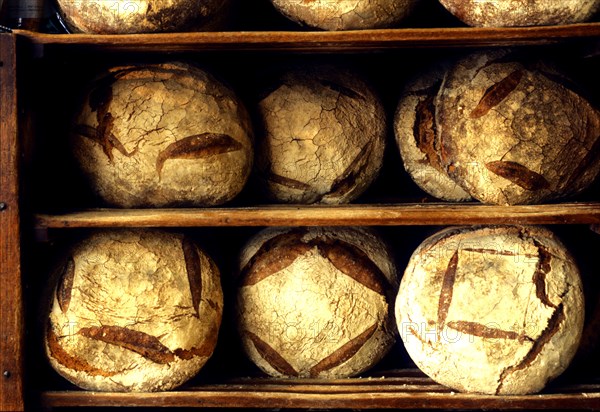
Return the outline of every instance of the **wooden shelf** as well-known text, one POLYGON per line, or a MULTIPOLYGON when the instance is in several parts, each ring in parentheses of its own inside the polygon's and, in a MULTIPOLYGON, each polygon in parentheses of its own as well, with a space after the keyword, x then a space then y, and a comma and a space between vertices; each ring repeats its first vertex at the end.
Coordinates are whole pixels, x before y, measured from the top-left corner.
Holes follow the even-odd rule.
POLYGON ((312 226, 316 225, 341 226, 349 225, 376 226, 407 225, 450 225, 473 224, 600 224, 600 201, 588 203, 566 203, 546 205, 523 205, 506 207, 471 203, 467 204, 451 204, 447 203, 370 205, 359 204, 336 206, 269 206, 234 208, 182 209, 96 209, 56 215, 40 214, 35 217, 36 229, 59 228, 143 227, 180 227, 209 226, 213 227, 258 226, 312 226))
POLYGON ((600 409, 600 383, 559 386, 546 393, 522 396, 497 396, 457 393, 434 382, 415 370, 405 370, 393 377, 377 378, 360 378, 329 380, 301 379, 251 379, 218 385, 195 386, 178 391, 146 394, 124 393, 107 393, 76 391, 51 391, 42 393, 42 403, 49 407, 78 407, 83 406, 106 407, 208 407, 231 408, 261 408, 380 409, 417 409, 444 409, 455 408, 465 410, 481 409, 483 405, 488 409, 600 409))
POLYGON ((600 34, 600 23, 584 23, 568 25, 506 28, 481 28, 463 27, 441 28, 410 28, 363 30, 328 32, 324 31, 261 31, 146 34, 117 35, 61 34, 46 34, 17 30, 16 34, 37 46, 59 48, 71 51, 79 49, 95 52, 99 50, 114 52, 144 52, 157 53, 179 51, 234 50, 254 51, 259 50, 327 51, 378 50, 394 48, 433 47, 472 47, 534 45, 544 45, 571 40, 597 38, 600 34))
MULTIPOLYGON (((31 288, 22 290, 21 263, 33 261, 29 244, 21 255, 22 222, 29 231, 32 221, 36 230, 80 228, 143 227, 347 226, 434 226, 488 224, 600 225, 600 201, 504 207, 478 204, 424 203, 393 203, 328 206, 278 205, 183 209, 89 209, 57 214, 32 214, 19 209, 18 194, 28 191, 18 173, 27 172, 26 143, 36 140, 30 129, 22 128, 22 137, 18 137, 17 121, 25 125, 27 107, 19 114, 17 110, 17 70, 24 86, 38 73, 35 59, 49 58, 50 67, 68 56, 69 62, 93 64, 115 55, 161 55, 173 53, 234 52, 238 55, 275 52, 306 53, 363 53, 418 49, 460 49, 480 47, 576 45, 593 54, 599 52, 600 26, 599 22, 558 26, 499 28, 444 27, 440 28, 405 28, 335 32, 313 31, 254 31, 123 35, 47 34, 16 30, 14 34, 2 34, 0 44, 2 95, 0 138, 1 200, 5 208, 0 215, 0 239, 2 246, 0 257, 0 332, 11 339, 0 339, 0 371, 9 373, 0 381, 0 410, 24 410, 25 393, 29 394, 28 409, 103 407, 165 407, 368 409, 449 409, 468 410, 493 409, 600 409, 600 381, 570 376, 548 387, 543 393, 525 396, 493 396, 457 393, 437 384, 415 369, 399 371, 380 377, 331 380, 296 379, 240 379, 189 385, 175 391, 159 393, 104 393, 75 390, 48 390, 53 383, 35 382, 35 370, 25 370, 24 358, 36 358, 26 353, 25 330, 34 325, 24 323, 23 312, 32 312, 31 288)), ((36 368, 35 363, 28 360, 28 368, 36 368)), ((34 210, 43 210, 43 206, 33 204, 34 210)), ((51 203, 47 207, 60 207, 51 203)))

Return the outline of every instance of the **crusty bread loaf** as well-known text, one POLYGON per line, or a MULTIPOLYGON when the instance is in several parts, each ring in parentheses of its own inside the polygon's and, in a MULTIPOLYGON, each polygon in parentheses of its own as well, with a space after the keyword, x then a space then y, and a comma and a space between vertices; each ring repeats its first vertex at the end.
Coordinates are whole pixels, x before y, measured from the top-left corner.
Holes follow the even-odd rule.
POLYGON ((73 128, 72 145, 74 156, 95 191, 110 205, 125 207, 207 206, 222 204, 235 197, 243 188, 251 171, 253 160, 253 133, 248 114, 242 103, 232 91, 208 73, 188 64, 180 63, 117 67, 94 83, 77 116, 73 128))
POLYGON ((116 0, 109 1, 71 0, 57 0, 57 4, 62 15, 70 29, 76 32, 99 34, 116 34, 184 31, 194 29, 198 30, 211 25, 225 13, 231 0, 140 0, 136 1, 116 0))
POLYGON ((361 228, 283 228, 265 230, 251 239, 242 251, 240 260, 241 274, 237 302, 238 327, 244 348, 250 359, 268 375, 283 377, 345 377, 358 374, 373 366, 385 355, 395 340, 391 304, 397 283, 395 266, 386 245, 372 231, 361 228))
POLYGON ((412 79, 405 87, 400 97, 394 120, 394 129, 395 137, 403 162, 405 170, 419 187, 436 198, 448 201, 464 201, 471 200, 471 196, 448 176, 447 172, 442 165, 439 153, 439 141, 437 133, 436 116, 436 99, 449 65, 443 64, 431 68, 412 79))
POLYGON ((343 30, 360 29, 383 28, 393 26, 410 14, 418 0, 314 0, 310 1, 296 0, 271 0, 275 7, 290 19, 302 24, 327 30, 343 30))
POLYGON ((85 389, 103 391, 156 391, 172 389, 196 375, 211 355, 216 344, 222 313, 223 301, 218 270, 213 261, 188 237, 154 230, 112 230, 92 235, 75 246, 58 269, 59 278, 51 297, 51 302, 46 324, 45 348, 48 359, 57 372, 73 383, 85 389))
POLYGON ((369 85, 353 72, 339 67, 327 65, 315 65, 289 71, 276 81, 270 92, 259 102, 259 112, 265 133, 257 142, 257 164, 261 185, 269 197, 276 201, 290 203, 347 203, 362 194, 377 176, 382 165, 386 134, 386 120, 382 103, 369 85))
POLYGON ((578 269, 573 259, 560 241, 548 229, 522 226, 448 228, 426 239, 413 254, 402 279, 396 303, 396 318, 401 337, 408 352, 417 366, 437 382, 461 391, 491 394, 525 394, 537 392, 567 368, 578 347, 582 332, 584 316, 584 298, 578 269))
POLYGON ((488 26, 492 27, 554 25, 577 23, 589 20, 599 8, 600 0, 504 0, 500 1, 494 0, 440 0, 441 4, 445 6, 449 11, 464 22, 472 26, 488 26))
POLYGON ((583 95, 569 78, 561 72, 539 60, 525 58, 509 50, 504 49, 472 54, 461 60, 448 72, 436 101, 436 123, 440 149, 438 153, 444 168, 452 179, 475 198, 485 203, 502 204, 530 204, 573 195, 587 188, 596 178, 600 170, 600 113, 583 95))

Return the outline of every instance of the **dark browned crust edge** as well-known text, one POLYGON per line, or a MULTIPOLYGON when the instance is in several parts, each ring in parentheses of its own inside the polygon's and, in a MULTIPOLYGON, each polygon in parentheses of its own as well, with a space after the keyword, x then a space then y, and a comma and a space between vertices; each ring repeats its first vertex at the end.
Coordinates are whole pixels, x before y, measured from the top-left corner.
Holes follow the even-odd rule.
POLYGON ((483 117, 492 109, 498 105, 512 93, 519 85, 525 73, 523 69, 517 69, 500 81, 489 87, 484 93, 478 104, 471 112, 469 116, 472 119, 477 119, 483 117))
POLYGON ((164 165, 169 159, 183 159, 187 160, 194 159, 203 159, 217 155, 241 150, 243 148, 242 144, 228 135, 219 133, 213 133, 207 132, 186 137, 172 143, 160 152, 157 157, 156 164, 156 170, 159 177, 161 176, 164 165))
POLYGON ((255 334, 249 331, 245 331, 244 333, 253 344, 260 356, 274 369, 278 372, 286 376, 294 377, 298 377, 298 372, 276 351, 267 343, 255 334))
POLYGON ((59 307, 63 313, 66 313, 68 309, 70 304, 75 273, 75 263, 73 258, 69 257, 64 263, 61 272, 58 285, 56 291, 56 296, 59 307))
POLYGON ((191 239, 184 235, 182 242, 182 247, 191 294, 193 307, 197 317, 200 318, 199 308, 202 298, 202 275, 201 262, 197 247, 195 243, 191 239))
POLYGON ((550 185, 546 178, 542 175, 527 168, 519 163, 510 161, 493 161, 485 164, 486 168, 493 173, 513 183, 526 190, 533 191, 548 189, 550 185))
POLYGON ((438 331, 438 341, 441 331, 445 325, 447 316, 453 297, 453 290, 456 279, 457 268, 459 259, 459 252, 457 249, 451 258, 448 264, 442 280, 441 290, 438 305, 437 319, 438 331))
POLYGON ((342 364, 352 358, 377 331, 378 325, 374 324, 359 335, 351 340, 323 359, 310 369, 310 377, 318 377, 323 372, 334 368, 342 364))

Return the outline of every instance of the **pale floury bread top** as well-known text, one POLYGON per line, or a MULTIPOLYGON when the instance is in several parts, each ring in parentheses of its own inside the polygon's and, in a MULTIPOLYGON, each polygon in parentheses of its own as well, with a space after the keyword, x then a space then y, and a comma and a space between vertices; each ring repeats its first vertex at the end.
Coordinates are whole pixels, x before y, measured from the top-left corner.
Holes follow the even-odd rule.
POLYGON ((73 383, 85 389, 103 391, 131 391, 142 392, 168 390, 180 385, 198 373, 211 355, 216 344, 223 308, 219 271, 212 260, 188 236, 153 230, 112 230, 95 234, 76 244, 58 269, 58 277, 51 299, 45 334, 45 348, 48 359, 57 372, 73 383))
POLYGON ((448 201, 467 201, 472 199, 468 193, 449 177, 447 172, 442 165, 439 149, 440 140, 437 132, 436 115, 436 100, 446 74, 449 68, 450 64, 440 64, 421 72, 406 84, 401 94, 394 118, 394 131, 395 139, 401 155, 405 170, 419 187, 436 198, 448 201))
POLYGON ((453 65, 446 75, 435 102, 435 121, 438 144, 438 153, 443 167, 451 178, 473 197, 485 203, 505 205, 518 204, 534 204, 574 195, 586 189, 596 178, 600 170, 600 112, 587 97, 584 90, 563 71, 543 59, 525 55, 517 50, 495 49, 470 54, 453 65))
POLYGON ((440 0, 441 4, 445 6, 452 14, 471 26, 488 26, 492 27, 513 26, 530 26, 570 24, 584 22, 590 19, 597 11, 600 6, 600 0, 440 0))
POLYGON ((173 62, 169 63, 114 67, 92 83, 74 120, 71 142, 74 157, 94 191, 109 205, 123 207, 210 206, 221 204, 234 198, 243 188, 249 176, 253 162, 253 132, 249 116, 244 105, 230 88, 206 71, 188 63, 173 62))
POLYGON ((333 204, 350 202, 362 194, 377 177, 382 166, 386 137, 386 118, 383 105, 375 91, 358 72, 342 67, 323 64, 311 65, 307 64, 287 71, 274 80, 259 103, 258 108, 260 118, 261 136, 257 141, 257 168, 261 185, 268 197, 278 202, 295 203, 322 203, 333 204))
POLYGON ((327 30, 343 30, 384 28, 394 26, 409 15, 419 0, 314 0, 310 1, 300 0, 271 0, 275 7, 290 19, 302 24, 327 30))
POLYGON ((97 1, 83 0, 57 0, 60 12, 70 29, 75 32, 99 34, 117 34, 167 32, 173 32, 209 28, 226 13, 230 0, 101 0, 97 1))
POLYGON ((307 377, 338 378, 356 375, 374 366, 388 351, 395 340, 391 304, 396 288, 396 272, 393 260, 386 246, 377 235, 369 230, 356 228, 287 228, 265 230, 250 240, 241 253, 241 271, 236 310, 239 331, 245 351, 253 362, 268 375, 283 377, 307 377))
POLYGON ((563 372, 571 362, 580 342, 584 317, 584 300, 579 271, 574 260, 556 236, 546 229, 526 226, 448 228, 426 239, 413 254, 402 279, 396 303, 396 318, 400 335, 409 354, 419 368, 439 383, 461 391, 501 395, 537 393, 551 380, 563 372))

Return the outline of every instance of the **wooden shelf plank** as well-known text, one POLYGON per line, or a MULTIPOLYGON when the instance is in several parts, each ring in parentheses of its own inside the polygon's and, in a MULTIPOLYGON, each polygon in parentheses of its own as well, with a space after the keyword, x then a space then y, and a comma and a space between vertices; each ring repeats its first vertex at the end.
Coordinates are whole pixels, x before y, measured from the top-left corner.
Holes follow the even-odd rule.
POLYGON ((193 227, 198 226, 213 227, 256 226, 347 226, 445 225, 478 224, 600 224, 600 203, 590 203, 567 203, 544 205, 499 206, 476 204, 452 204, 448 203, 365 205, 361 204, 328 206, 265 206, 233 208, 179 209, 96 209, 56 215, 38 214, 35 223, 37 229, 56 228, 150 227, 193 227))
POLYGON ((397 48, 428 47, 481 47, 486 46, 545 45, 567 40, 588 39, 600 36, 600 23, 582 23, 568 25, 506 28, 485 28, 463 27, 441 28, 409 28, 339 31, 247 31, 114 35, 64 34, 47 34, 16 30, 15 33, 37 45, 57 47, 67 47, 69 51, 75 50, 77 46, 84 46, 84 50, 126 51, 160 52, 169 51, 229 50, 307 50, 316 51, 371 50, 397 48))
POLYGON ((107 393, 76 391, 52 391, 43 393, 41 401, 48 407, 83 407, 87 406, 104 407, 120 406, 137 407, 198 407, 263 408, 325 408, 364 409, 385 408, 408 409, 420 408, 429 409, 454 409, 473 410, 480 409, 484 404, 486 409, 600 409, 600 393, 597 386, 595 392, 563 393, 554 393, 519 396, 495 396, 457 393, 446 389, 442 391, 422 391, 402 385, 383 383, 377 386, 347 385, 343 386, 327 383, 297 386, 299 385, 281 383, 264 387, 260 384, 244 385, 229 385, 198 387, 183 391, 144 394, 122 393, 107 393))
POLYGON ((41 400, 47 407, 113 406, 150 407, 288 408, 313 408, 326 409, 330 408, 359 409, 389 408, 410 409, 416 408, 435 409, 479 409, 483 406, 492 409, 558 409, 562 407, 600 409, 600 382, 595 381, 549 388, 546 393, 523 396, 493 396, 458 393, 436 383, 417 369, 396 369, 377 377, 333 379, 238 378, 221 384, 211 384, 189 387, 176 391, 150 394, 89 392, 77 390, 69 391, 47 391, 42 393, 41 400))

